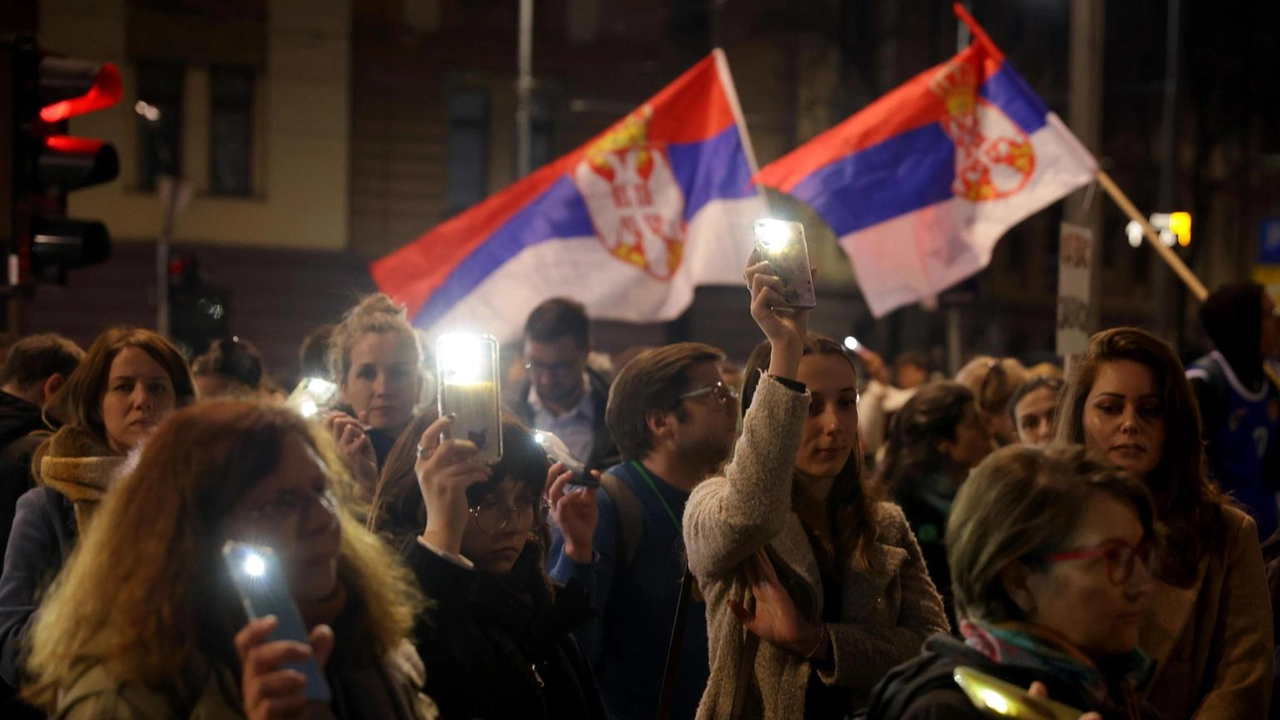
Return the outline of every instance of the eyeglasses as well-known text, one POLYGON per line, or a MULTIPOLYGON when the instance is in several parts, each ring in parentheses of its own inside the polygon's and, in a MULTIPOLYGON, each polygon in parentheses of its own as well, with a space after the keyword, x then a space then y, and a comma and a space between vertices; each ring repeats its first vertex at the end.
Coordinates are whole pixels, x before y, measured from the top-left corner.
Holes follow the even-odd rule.
POLYGON ((514 506, 493 501, 485 501, 469 510, 481 532, 494 533, 509 527, 513 520, 517 526, 526 522, 530 524, 531 531, 541 529, 547 522, 550 506, 542 497, 519 502, 514 506))
POLYGON ((526 371, 530 373, 543 373, 558 376, 566 375, 575 370, 578 364, 578 360, 570 360, 553 363, 528 362, 523 366, 526 371))
POLYGON ((1145 569, 1149 572, 1153 571, 1156 556, 1154 544, 1143 540, 1136 547, 1124 542, 1115 542, 1099 548, 1070 550, 1045 556, 1044 560, 1053 563, 1077 560, 1105 558, 1108 577, 1114 585, 1122 585, 1132 577, 1137 562, 1141 561, 1145 569))
POLYGON ((717 381, 715 384, 682 394, 678 398, 682 400, 695 398, 707 395, 711 395, 722 405, 732 401, 738 401, 738 394, 736 390, 721 381, 717 381))

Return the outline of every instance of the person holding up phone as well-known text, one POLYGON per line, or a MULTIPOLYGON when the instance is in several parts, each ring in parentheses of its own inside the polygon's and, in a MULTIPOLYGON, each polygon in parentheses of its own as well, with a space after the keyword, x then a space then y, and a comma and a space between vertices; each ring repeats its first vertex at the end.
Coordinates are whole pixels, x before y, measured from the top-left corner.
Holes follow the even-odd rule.
POLYGON ((152 437, 133 468, 107 496, 53 593, 46 599, 33 631, 28 695, 58 719, 248 718, 252 720, 308 716, 354 719, 423 720, 436 717, 434 705, 421 691, 421 664, 406 639, 422 600, 410 577, 386 546, 354 520, 347 500, 355 489, 329 437, 287 408, 221 400, 176 412, 152 437), (278 564, 260 561, 253 572, 267 588, 279 588, 273 603, 291 609, 294 602, 302 621, 291 636, 281 615, 247 620, 245 606, 222 553, 228 541, 269 547, 278 564), (323 671, 323 681, 293 669, 310 665, 323 671), (326 705, 309 700, 327 693, 331 699, 326 705))
MULTIPOLYGON (((434 606, 420 618, 415 634, 427 671, 427 689, 446 718, 597 720, 605 716, 592 674, 571 633, 591 615, 591 608, 579 578, 562 587, 552 583, 542 566, 549 507, 542 497, 546 486, 557 483, 561 493, 571 476, 557 472, 530 432, 513 419, 501 419, 501 459, 491 466, 479 460, 481 449, 466 439, 451 439, 455 419, 448 416, 435 420, 418 436, 414 481, 401 472, 385 474, 379 486, 372 526, 397 538, 415 518, 425 519, 400 551, 434 606), (414 494, 422 511, 409 512, 406 507, 414 494)), ((587 513, 574 513, 588 522, 583 531, 588 537, 594 529, 595 489, 588 489, 579 504, 587 513)))
POLYGON ((871 689, 890 668, 915 655, 925 638, 948 628, 940 597, 928 577, 921 552, 899 508, 877 500, 864 485, 857 432, 856 377, 853 362, 836 341, 808 332, 808 310, 789 307, 783 285, 768 262, 749 265, 744 275, 751 292, 751 314, 768 339, 752 353, 744 371, 743 430, 723 476, 706 480, 691 492, 682 522, 689 567, 706 599, 711 672, 697 718, 756 718, 843 717, 864 705, 871 689))
POLYGON ((1077 718, 1086 711, 1106 719, 1140 720, 1161 717, 1142 700, 1141 691, 1154 665, 1137 647, 1142 614, 1154 591, 1152 561, 1160 546, 1153 497, 1140 480, 1080 446, 1052 445, 1045 449, 1013 446, 995 452, 977 466, 956 497, 947 528, 948 556, 963 640, 941 635, 928 639, 921 656, 893 670, 872 693, 867 720, 927 720, 933 718, 976 720, 987 717, 965 691, 1007 708, 1008 718, 1077 718), (1036 694, 1075 709, 1072 714, 1036 714, 1026 696, 1033 685, 1038 685, 1036 694), (957 668, 977 671, 1012 687, 982 681, 963 689, 956 679, 957 668))

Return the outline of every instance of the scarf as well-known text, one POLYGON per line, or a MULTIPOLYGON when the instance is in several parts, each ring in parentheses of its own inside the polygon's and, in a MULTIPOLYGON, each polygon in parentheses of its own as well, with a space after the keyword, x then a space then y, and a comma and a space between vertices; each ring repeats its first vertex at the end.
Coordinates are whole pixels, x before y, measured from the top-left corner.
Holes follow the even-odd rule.
POLYGON ((962 618, 959 625, 966 644, 998 664, 1029 668, 1055 678, 1067 684, 1083 688, 1098 707, 1113 704, 1112 686, 1121 691, 1131 708, 1135 699, 1133 690, 1150 677, 1154 664, 1139 648, 1106 663, 1106 673, 1062 636, 1044 627, 1024 622, 989 623, 962 618))
POLYGON ((75 426, 65 426, 49 438, 40 459, 39 476, 40 483, 51 488, 72 502, 78 530, 83 533, 105 492, 120 474, 126 462, 126 457, 114 455, 104 442, 86 429, 75 426))

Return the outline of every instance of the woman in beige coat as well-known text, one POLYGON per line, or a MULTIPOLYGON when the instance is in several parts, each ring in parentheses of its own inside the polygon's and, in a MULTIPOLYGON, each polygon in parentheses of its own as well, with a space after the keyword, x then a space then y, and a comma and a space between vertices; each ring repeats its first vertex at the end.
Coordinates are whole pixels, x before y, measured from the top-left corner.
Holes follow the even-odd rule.
POLYGON ((1086 445, 1141 478, 1153 493, 1161 522, 1167 530, 1165 546, 1156 566, 1157 585, 1140 629, 1139 645, 1155 662, 1155 673, 1147 687, 1147 698, 1164 718, 1247 719, 1266 717, 1271 690, 1274 646, 1272 615, 1260 546, 1254 521, 1232 505, 1207 478, 1198 411, 1182 365, 1171 347, 1151 334, 1132 328, 1118 328, 1096 333, 1059 399, 1057 439, 1086 445))
POLYGON ((891 668, 917 654, 926 636, 948 630, 941 600, 927 574, 919 549, 899 508, 872 500, 862 486, 858 448, 855 373, 852 363, 834 341, 807 333, 807 311, 782 309, 781 284, 765 264, 751 266, 745 275, 752 292, 751 314, 769 339, 749 359, 743 380, 744 428, 724 477, 707 480, 694 491, 684 513, 684 534, 690 567, 707 601, 711 673, 698 718, 766 718, 841 717, 865 704, 871 688, 891 668))

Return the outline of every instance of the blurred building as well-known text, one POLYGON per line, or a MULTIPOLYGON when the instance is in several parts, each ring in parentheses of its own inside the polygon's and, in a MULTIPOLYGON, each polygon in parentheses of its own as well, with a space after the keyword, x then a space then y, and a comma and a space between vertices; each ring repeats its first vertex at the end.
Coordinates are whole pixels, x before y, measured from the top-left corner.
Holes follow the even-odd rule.
MULTIPOLYGON (((72 213, 106 220, 116 242, 116 255, 107 265, 74 273, 68 288, 41 288, 25 313, 29 327, 60 329, 83 339, 110 321, 150 322, 152 242, 161 228, 156 176, 173 172, 192 184, 195 195, 177 225, 175 245, 199 257, 201 274, 224 291, 232 330, 258 343, 273 365, 291 364, 293 348, 311 326, 334 319, 356 293, 370 289, 365 262, 410 242, 432 226, 508 185, 515 177, 516 2, 510 0, 25 0, 46 48, 120 62, 127 100, 114 110, 75 121, 72 131, 114 141, 123 161, 118 182, 71 196, 72 213), (134 110, 138 100, 161 110, 160 122, 149 123, 134 110)), ((533 165, 580 146, 719 44, 728 54, 758 159, 767 164, 956 50, 956 22, 946 0, 786 3, 767 0, 536 0, 534 39, 533 165)), ((1201 4, 1186 4, 1180 82, 1174 200, 1179 208, 1156 208, 1166 2, 1135 0, 1107 4, 1104 127, 1100 161, 1143 210, 1192 210, 1196 237, 1185 256, 1208 285, 1250 274, 1261 219, 1280 213, 1277 101, 1268 76, 1280 58, 1256 29, 1275 26, 1280 10, 1256 4, 1252 16, 1223 17, 1201 4), (1247 49, 1235 55, 1213 51, 1231 42, 1247 49)), ((1022 354, 1053 350, 1059 205, 1030 218, 1001 241, 991 266, 961 293, 961 334, 968 351, 1022 354)), ((813 222, 809 233, 814 264, 822 268, 815 328, 838 336, 851 332, 884 353, 943 345, 946 314, 909 307, 875 323, 865 308, 849 265, 829 231, 813 222)), ((1046 103, 1066 118, 1069 4, 974 0, 973 11, 1046 103)), ((742 357, 757 340, 740 288, 703 290, 688 316, 661 327, 600 323, 596 340, 607 350, 697 336, 742 357)), ((1149 324, 1156 315, 1156 274, 1168 272, 1149 249, 1131 250, 1122 232, 1126 220, 1100 192, 1093 202, 1103 203, 1103 324, 1149 324)), ((1194 306, 1173 294, 1184 314, 1194 306)), ((780 200, 782 212, 804 211, 780 200)))

